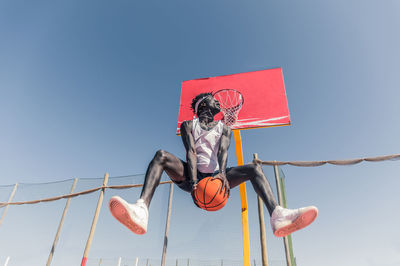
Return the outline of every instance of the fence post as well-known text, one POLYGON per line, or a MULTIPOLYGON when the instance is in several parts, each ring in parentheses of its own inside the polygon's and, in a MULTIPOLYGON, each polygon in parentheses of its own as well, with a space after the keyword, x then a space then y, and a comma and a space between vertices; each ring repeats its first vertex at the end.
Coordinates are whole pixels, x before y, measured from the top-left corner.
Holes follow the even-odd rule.
MULTIPOLYGON (((16 192, 18 185, 18 183, 16 183, 10 196, 8 202, 9 203, 11 202, 16 192)), ((0 219, 0 225, 1 225, 4 219, 8 209, 10 205, 7 205, 3 211, 2 215, 0 219)))
MULTIPOLYGON (((282 173, 282 177, 281 175, 279 175, 281 184, 281 189, 283 202, 283 206, 281 207, 287 208, 286 192, 285 187, 285 179, 284 181, 285 176, 282 170, 278 168, 280 170, 280 174, 282 173)), ((290 234, 287 238, 288 245, 290 258, 291 260, 292 266, 295 266, 296 264, 296 263, 293 251, 292 237, 290 234)))
MULTIPOLYGON (((70 204, 71 198, 68 198, 65 206, 64 209, 61 220, 58 227, 56 234, 47 262, 46 266, 49 266, 51 263, 56 246, 59 238, 61 229, 63 225, 66 215, 68 209, 70 204)), ((71 188, 70 193, 71 194, 73 193, 78 179, 76 177, 71 188)))
MULTIPOLYGON (((264 211, 264 204, 262 200, 259 196, 257 196, 258 206, 259 221, 260 233, 261 250, 262 258, 262 265, 264 266, 268 266, 268 256, 267 251, 266 232, 265 228, 264 211)), ((256 160, 258 159, 258 155, 259 154, 255 153, 253 155, 253 159, 256 160)))
POLYGON ((103 184, 103 188, 101 189, 99 198, 96 209, 94 218, 93 219, 89 235, 85 248, 84 254, 82 260, 81 266, 86 266, 87 259, 90 249, 94 234, 98 219, 100 212, 100 211, 104 196, 105 188, 108 182, 109 175, 107 172, 104 177, 103 184))
POLYGON ((10 259, 10 257, 9 255, 6 259, 4 266, 7 266, 10 259))
POLYGON ((168 237, 170 222, 171 211, 173 194, 173 183, 171 183, 170 186, 169 198, 168 205, 167 216, 166 223, 164 240, 164 244, 163 248, 162 257, 161 266, 165 266, 166 254, 168 241, 168 237))
MULTIPOLYGON (((279 173, 278 165, 274 164, 274 170, 276 182, 277 191, 279 204, 281 206, 283 206, 283 197, 281 189, 281 185, 279 173)), ((283 237, 283 239, 285 251, 287 266, 292 266, 292 264, 290 256, 289 246, 287 237, 283 237)))
POLYGON ((265 226, 264 213, 264 204, 262 200, 259 196, 257 196, 258 204, 259 221, 260 233, 261 250, 262 256, 262 265, 264 266, 268 266, 268 255, 267 251, 266 234, 265 226))

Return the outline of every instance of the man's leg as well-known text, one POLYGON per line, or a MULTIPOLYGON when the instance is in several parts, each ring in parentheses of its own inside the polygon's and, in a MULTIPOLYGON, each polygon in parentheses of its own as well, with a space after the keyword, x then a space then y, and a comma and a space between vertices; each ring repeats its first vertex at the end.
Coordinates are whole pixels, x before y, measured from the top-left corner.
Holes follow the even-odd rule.
POLYGON ((132 204, 129 203, 120 197, 116 196, 112 197, 109 202, 109 208, 113 216, 120 222, 133 232, 137 234, 143 234, 147 232, 148 216, 148 208, 156 188, 159 184, 163 170, 167 173, 174 182, 181 182, 185 180, 185 164, 175 156, 165 151, 158 150, 148 167, 145 177, 144 185, 141 194, 140 198, 136 203, 132 204))
POLYGON ((229 169, 227 169, 227 178, 231 188, 235 187, 245 181, 250 180, 256 192, 263 200, 268 210, 271 217, 271 225, 275 236, 281 237, 286 236, 311 224, 316 218, 318 214, 318 209, 313 206, 297 209, 287 209, 277 205, 271 187, 262 170, 262 167, 258 164, 247 164, 249 165, 240 166, 229 169))
POLYGON ((146 172, 144 183, 140 198, 143 199, 147 206, 149 206, 152 198, 156 189, 160 182, 161 176, 164 170, 168 175, 172 181, 177 182, 182 182, 186 180, 185 173, 185 166, 183 162, 178 158, 172 154, 162 150, 158 150, 153 159, 150 163, 146 172))
POLYGON ((257 164, 248 164, 246 165, 240 166, 227 169, 227 179, 231 188, 235 187, 244 182, 250 180, 254 189, 258 196, 260 196, 267 208, 270 215, 271 215, 278 204, 277 203, 271 188, 270 184, 264 174, 261 166, 257 164))

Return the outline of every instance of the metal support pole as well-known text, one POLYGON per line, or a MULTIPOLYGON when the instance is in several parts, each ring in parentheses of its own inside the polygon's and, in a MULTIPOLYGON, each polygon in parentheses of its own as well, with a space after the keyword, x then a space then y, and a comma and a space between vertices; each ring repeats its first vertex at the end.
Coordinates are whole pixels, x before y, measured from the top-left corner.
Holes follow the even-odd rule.
MULTIPOLYGON (((47 262, 46 266, 50 266, 54 253, 60 235, 61 229, 63 225, 66 215, 68 209, 70 204, 71 198, 68 198, 65 206, 64 209, 61 220, 58 227, 56 234, 47 262)), ((73 193, 78 179, 76 177, 71 188, 70 193, 71 194, 73 193)))
POLYGON ((119 257, 118 261, 117 266, 121 266, 122 257, 119 257))
MULTIPOLYGON (((243 244, 243 248, 244 266, 251 266, 250 251, 249 229, 248 216, 248 210, 247 199, 246 186, 244 181, 243 183, 239 185, 240 191, 241 201, 242 223, 243 244)), ((244 164, 242 146, 240 131, 238 128, 233 131, 235 142, 237 161, 237 165, 239 166, 244 164)))
POLYGON ((105 186, 107 186, 109 175, 107 172, 104 177, 103 183, 103 187, 100 192, 99 198, 96 209, 94 218, 93 219, 88 239, 85 248, 84 254, 82 260, 81 266, 86 266, 87 258, 91 245, 96 227, 101 208, 102 203, 104 198, 105 186))
POLYGON ((166 254, 168 242, 168 237, 170 222, 171 210, 172 206, 173 190, 173 183, 171 183, 170 186, 169 197, 168 206, 166 223, 164 240, 164 244, 163 248, 162 257, 161 266, 165 266, 166 254))
MULTIPOLYGON (((17 182, 14 186, 13 190, 9 198, 8 202, 9 204, 12 200, 16 192, 18 185, 18 184, 17 182)), ((1 225, 4 219, 10 205, 7 205, 3 211, 2 215, 0 219, 0 225, 1 225)))
MULTIPOLYGON (((277 189, 279 204, 281 206, 283 206, 283 200, 280 182, 279 170, 277 165, 275 163, 274 168, 274 169, 276 184, 277 189)), ((285 253, 286 257, 287 266, 292 266, 289 249, 288 241, 287 237, 284 237, 283 240, 285 249, 285 253)))
POLYGON ((102 258, 100 258, 99 262, 99 266, 101 266, 102 262, 102 258))
POLYGON ((139 258, 137 257, 136 257, 135 266, 139 266, 138 265, 139 258))
MULTIPOLYGON (((264 266, 268 266, 268 256, 267 251, 266 232, 265 228, 264 211, 264 204, 262 200, 259 196, 257 196, 258 204, 259 223, 260 231, 261 252, 262 254, 262 265, 264 266)), ((252 155, 255 160, 258 159, 258 154, 256 153, 252 155)))

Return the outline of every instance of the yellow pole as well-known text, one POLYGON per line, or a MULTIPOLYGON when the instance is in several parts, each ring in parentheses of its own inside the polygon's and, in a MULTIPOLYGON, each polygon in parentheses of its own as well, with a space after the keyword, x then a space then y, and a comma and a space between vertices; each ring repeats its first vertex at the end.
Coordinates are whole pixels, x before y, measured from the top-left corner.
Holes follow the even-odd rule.
MULTIPOLYGON (((248 219, 247 196, 246 191, 246 187, 245 182, 239 185, 240 191, 241 201, 242 217, 242 221, 243 243, 243 250, 244 262, 244 266, 251 266, 250 255, 249 231, 248 219)), ((240 130, 238 129, 233 130, 235 143, 237 160, 237 165, 239 166, 244 164, 242 146, 240 130)))

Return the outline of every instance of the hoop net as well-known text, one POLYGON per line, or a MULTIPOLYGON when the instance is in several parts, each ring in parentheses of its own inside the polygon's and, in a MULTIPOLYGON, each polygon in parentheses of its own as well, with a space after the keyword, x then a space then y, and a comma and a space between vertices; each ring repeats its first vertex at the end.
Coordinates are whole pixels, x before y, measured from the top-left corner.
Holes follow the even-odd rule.
POLYGON ((222 112, 224 116, 223 121, 227 126, 232 126, 236 123, 239 112, 242 107, 244 102, 244 98, 240 92, 233 89, 223 89, 214 93, 214 98, 220 103, 221 111, 222 112))

